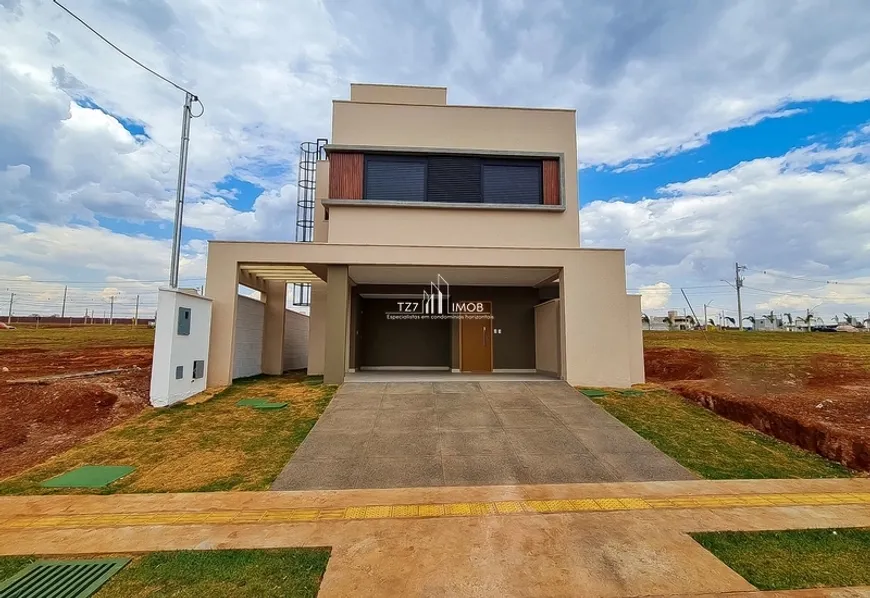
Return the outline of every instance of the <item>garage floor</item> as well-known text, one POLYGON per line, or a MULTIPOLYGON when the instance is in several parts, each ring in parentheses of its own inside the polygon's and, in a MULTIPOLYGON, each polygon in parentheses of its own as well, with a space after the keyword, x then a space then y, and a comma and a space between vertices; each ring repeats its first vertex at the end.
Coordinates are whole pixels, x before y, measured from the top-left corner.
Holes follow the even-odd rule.
POLYGON ((587 482, 679 480, 696 479, 693 475, 567 384, 560 381, 447 381, 443 382, 345 382, 334 399, 272 486, 273 490, 291 490, 570 483, 587 482))

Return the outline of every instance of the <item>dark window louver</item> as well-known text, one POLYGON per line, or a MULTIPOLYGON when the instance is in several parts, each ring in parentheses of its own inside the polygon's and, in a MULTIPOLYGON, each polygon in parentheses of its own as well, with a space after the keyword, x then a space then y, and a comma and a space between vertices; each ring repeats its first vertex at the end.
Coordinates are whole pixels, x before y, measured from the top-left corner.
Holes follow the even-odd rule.
POLYGON ((428 162, 427 201, 431 202, 452 203, 478 203, 482 201, 480 160, 472 158, 448 156, 431 156, 428 162))
POLYGON ((543 205, 543 186, 542 159, 507 158, 501 159, 472 156, 434 155, 404 155, 372 154, 365 157, 364 199, 373 201, 455 203, 459 204, 478 203, 513 205, 543 205))
POLYGON ((364 199, 382 201, 417 202, 425 201, 426 173, 427 164, 425 158, 419 158, 396 156, 367 156, 365 166, 365 192, 364 199))
POLYGON ((542 204, 542 170, 540 162, 523 161, 514 163, 484 163, 482 168, 483 176, 483 182, 484 202, 494 204, 542 204))

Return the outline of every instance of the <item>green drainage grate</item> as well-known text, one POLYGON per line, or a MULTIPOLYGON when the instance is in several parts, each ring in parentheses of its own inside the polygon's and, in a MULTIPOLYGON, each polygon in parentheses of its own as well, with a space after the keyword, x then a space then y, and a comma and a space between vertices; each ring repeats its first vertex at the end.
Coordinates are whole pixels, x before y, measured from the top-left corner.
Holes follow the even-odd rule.
POLYGON ((0 598, 86 598, 92 595, 108 580, 130 562, 131 558, 113 558, 115 559, 56 561, 38 561, 29 565, 12 577, 0 584, 0 598))
POLYGON ((600 389, 591 388, 589 389, 581 389, 580 392, 586 396, 591 398, 596 397, 602 397, 607 395, 608 393, 600 389))
POLYGON ((135 471, 135 467, 129 466, 89 466, 83 466, 42 482, 42 486, 48 488, 96 488, 105 486, 135 471))

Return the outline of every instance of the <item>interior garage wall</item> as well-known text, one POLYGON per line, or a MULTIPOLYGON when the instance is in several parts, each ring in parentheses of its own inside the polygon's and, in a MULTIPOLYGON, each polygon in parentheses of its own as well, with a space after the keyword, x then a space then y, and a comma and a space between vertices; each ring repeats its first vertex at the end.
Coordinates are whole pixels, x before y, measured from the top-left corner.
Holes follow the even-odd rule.
POLYGON ((283 371, 306 369, 308 364, 309 316, 298 312, 287 310, 285 316, 283 351, 283 371))
POLYGON ((397 300, 362 298, 359 313, 359 333, 356 337, 356 358, 361 368, 370 367, 439 367, 448 368, 450 363, 450 321, 445 319, 441 320, 387 320, 387 312, 397 311, 397 300))
POLYGON ((262 373, 263 328, 265 313, 265 303, 239 294, 238 299, 238 307, 235 328, 233 379, 257 375, 262 373))

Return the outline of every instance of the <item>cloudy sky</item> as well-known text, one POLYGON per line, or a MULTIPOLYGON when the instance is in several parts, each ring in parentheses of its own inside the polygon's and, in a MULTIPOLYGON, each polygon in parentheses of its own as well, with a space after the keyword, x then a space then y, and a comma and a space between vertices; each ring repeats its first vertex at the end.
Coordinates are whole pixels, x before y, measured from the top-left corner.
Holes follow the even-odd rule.
MULTIPOLYGON (((735 260, 746 265, 746 313, 801 312, 816 306, 825 318, 846 312, 868 316, 870 289, 870 8, 866 1, 756 0, 726 2, 611 0, 306 0, 234 2, 223 0, 65 0, 67 6, 143 62, 200 95, 206 114, 193 122, 182 278, 187 286, 202 285, 207 238, 293 240, 297 149, 299 142, 329 135, 330 99, 347 98, 350 81, 448 86, 450 103, 564 107, 577 109, 582 240, 586 247, 626 247, 630 288, 642 291, 648 314, 684 307, 681 286, 696 306, 710 302, 712 311, 735 309, 734 293, 721 279, 733 279, 735 260)), ((69 285, 69 313, 104 309, 108 297, 116 294, 119 313, 129 312, 137 293, 146 307, 155 304, 155 282, 167 279, 182 95, 121 57, 48 0, 0 0, 0 305, 15 291, 15 313, 58 312, 65 280, 69 285)))

